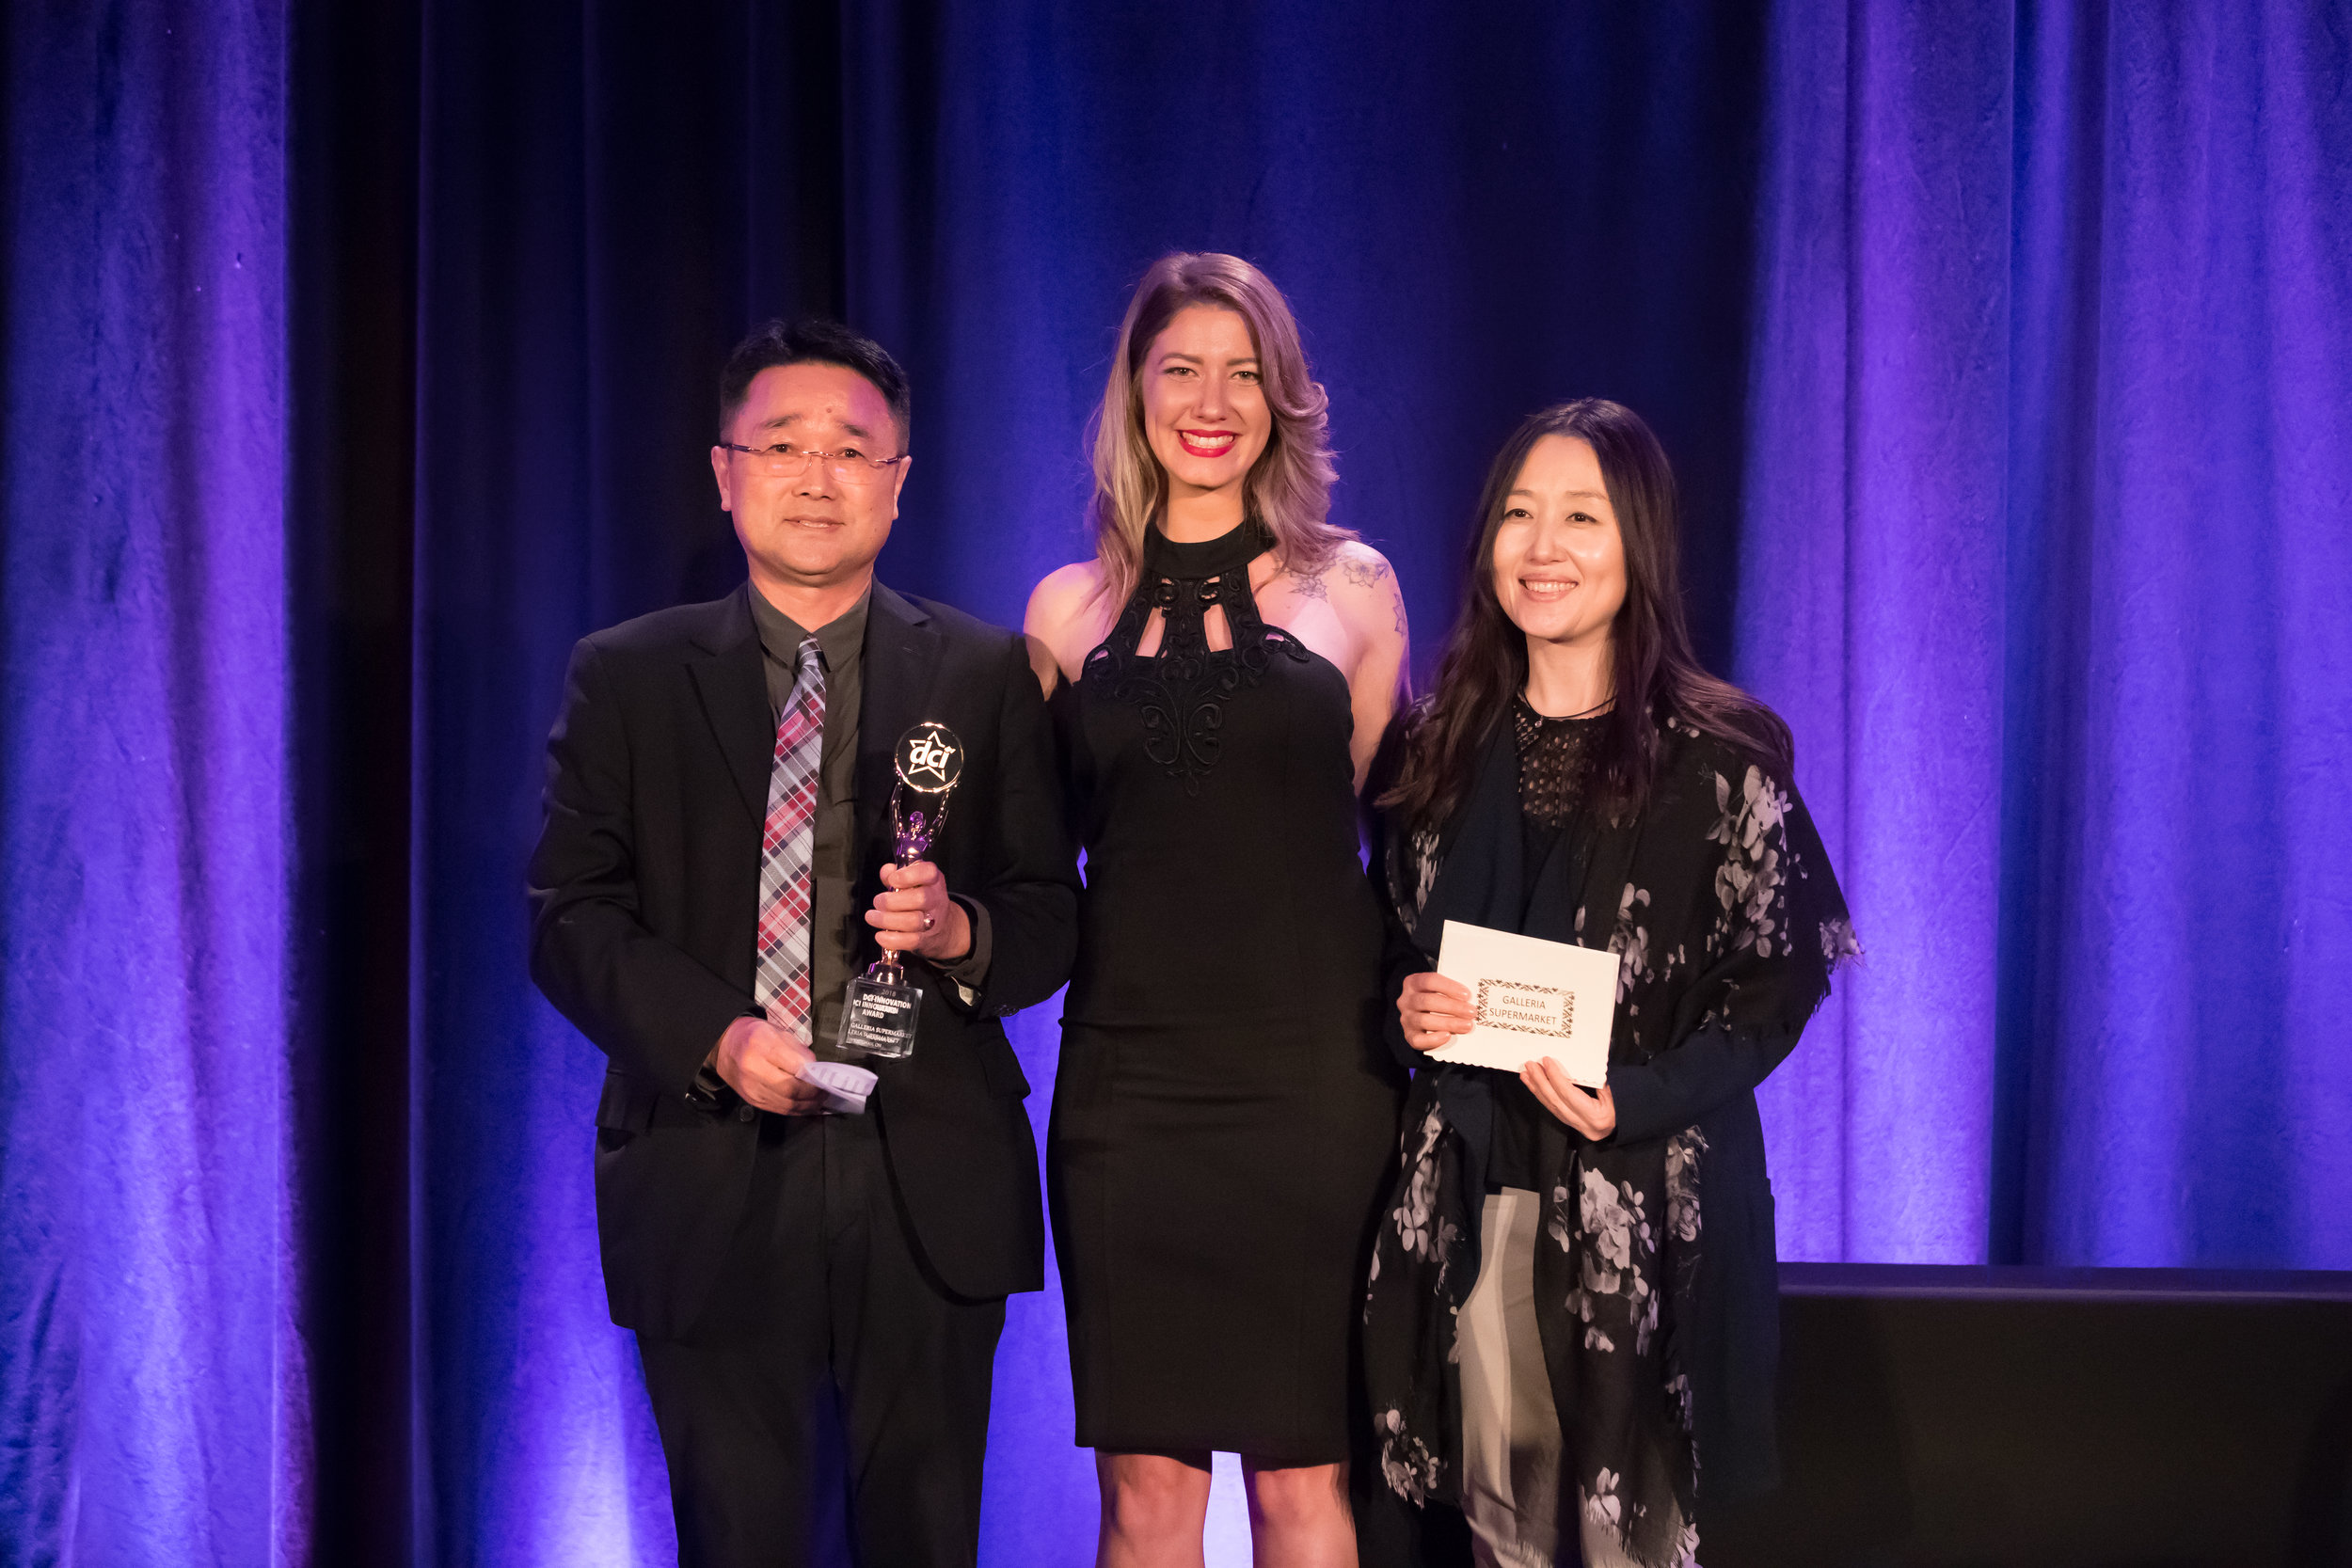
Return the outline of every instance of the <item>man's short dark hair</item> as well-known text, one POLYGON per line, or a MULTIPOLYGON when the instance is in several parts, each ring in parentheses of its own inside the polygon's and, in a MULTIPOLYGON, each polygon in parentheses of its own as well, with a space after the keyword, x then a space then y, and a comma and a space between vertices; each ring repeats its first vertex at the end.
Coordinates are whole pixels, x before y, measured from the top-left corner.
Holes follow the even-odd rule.
POLYGON ((901 453, 909 448, 911 405, 909 387, 903 369, 879 343, 837 323, 823 318, 808 317, 790 321, 772 319, 753 331, 731 353, 721 374, 719 411, 722 440, 747 397, 751 383, 763 370, 803 363, 822 363, 843 367, 866 378, 882 397, 898 428, 901 453))

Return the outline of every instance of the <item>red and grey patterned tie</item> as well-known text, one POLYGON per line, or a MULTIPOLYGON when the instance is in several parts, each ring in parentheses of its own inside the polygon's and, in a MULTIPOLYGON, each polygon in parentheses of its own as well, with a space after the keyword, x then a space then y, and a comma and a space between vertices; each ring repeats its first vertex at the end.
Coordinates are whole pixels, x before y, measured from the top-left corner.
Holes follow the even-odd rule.
POLYGON ((755 995, 771 1024, 810 1044, 813 825, 818 793, 825 697, 819 645, 813 635, 799 644, 795 683, 779 721, 773 757, 762 852, 755 995))

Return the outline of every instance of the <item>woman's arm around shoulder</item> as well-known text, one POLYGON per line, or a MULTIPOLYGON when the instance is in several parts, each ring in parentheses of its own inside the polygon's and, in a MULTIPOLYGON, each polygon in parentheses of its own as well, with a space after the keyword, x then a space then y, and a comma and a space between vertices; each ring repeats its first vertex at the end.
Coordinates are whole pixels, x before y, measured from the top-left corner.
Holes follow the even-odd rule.
POLYGON ((1354 722, 1351 749, 1357 787, 1361 791, 1371 764, 1396 711, 1409 694, 1408 627, 1400 584, 1388 560, 1375 548, 1356 540, 1343 544, 1324 576, 1331 607, 1348 630, 1357 656, 1348 674, 1354 722))
POLYGON ((1075 681, 1086 657, 1101 640, 1103 610, 1098 563, 1090 561, 1066 564, 1044 577, 1032 592, 1023 622, 1032 668, 1048 698, 1062 680, 1075 681))

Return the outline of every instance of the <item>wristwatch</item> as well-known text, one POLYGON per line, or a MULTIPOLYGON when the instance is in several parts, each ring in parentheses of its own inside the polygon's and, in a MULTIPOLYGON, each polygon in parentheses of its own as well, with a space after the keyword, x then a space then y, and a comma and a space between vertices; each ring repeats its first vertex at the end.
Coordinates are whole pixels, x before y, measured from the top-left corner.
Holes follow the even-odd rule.
POLYGON ((714 1046, 699 1068, 692 1083, 681 1095, 688 1106, 701 1112, 715 1113, 725 1110, 739 1099, 716 1070, 715 1058, 718 1047, 714 1046))

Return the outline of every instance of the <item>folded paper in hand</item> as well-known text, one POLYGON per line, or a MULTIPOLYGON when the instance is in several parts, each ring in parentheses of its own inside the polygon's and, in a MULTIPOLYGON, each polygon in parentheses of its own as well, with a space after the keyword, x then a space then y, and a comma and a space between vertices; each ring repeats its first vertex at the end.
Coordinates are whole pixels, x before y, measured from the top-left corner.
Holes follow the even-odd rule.
POLYGON ((1477 1022, 1470 1032, 1428 1053, 1433 1059, 1518 1072, 1527 1062, 1544 1057, 1554 1058, 1576 1083, 1597 1089, 1605 1084, 1619 958, 1611 952, 1544 940, 1449 920, 1443 926, 1437 973, 1469 988, 1477 1022))
POLYGON ((802 1068, 800 1077, 823 1090, 825 1110, 840 1114, 864 1114, 868 1097, 879 1080, 870 1069, 841 1062, 814 1061, 802 1068))

